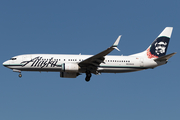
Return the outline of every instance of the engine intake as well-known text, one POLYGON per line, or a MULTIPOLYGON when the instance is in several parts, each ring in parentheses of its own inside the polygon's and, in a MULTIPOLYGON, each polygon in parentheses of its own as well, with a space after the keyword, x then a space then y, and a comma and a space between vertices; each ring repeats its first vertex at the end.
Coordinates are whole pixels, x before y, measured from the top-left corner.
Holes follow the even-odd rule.
POLYGON ((77 73, 78 72, 80 67, 79 66, 78 64, 74 63, 63 63, 62 66, 62 71, 65 72, 76 72, 77 73))

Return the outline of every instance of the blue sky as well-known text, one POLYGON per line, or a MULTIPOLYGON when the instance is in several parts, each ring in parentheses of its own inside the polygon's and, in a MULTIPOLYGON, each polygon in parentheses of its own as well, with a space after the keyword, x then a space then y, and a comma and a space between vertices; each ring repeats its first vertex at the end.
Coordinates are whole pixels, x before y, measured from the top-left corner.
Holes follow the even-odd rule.
POLYGON ((58 72, 54 73, 50 72, 22 72, 23 77, 19 78, 17 73, 15 73, 1 65, 0 70, 1 74, 0 79, 0 119, 3 120, 57 120, 61 119, 66 120, 90 120, 94 119, 113 120, 153 120, 167 120, 171 119, 176 120, 180 120, 180 99, 179 92, 180 94, 179 56, 180 51, 179 47, 180 19, 179 12, 180 1, 174 0, 155 0, 147 1, 141 0, 137 1, 131 0, 116 0, 112 1, 102 0, 90 0, 92 1, 78 0, 75 1, 71 0, 53 0, 49 1, 45 0, 34 0, 28 1, 20 0, 12 1, 2 0, 0 6, 0 38, 1 42, 0 47, 1 63, 14 56, 22 54, 38 53, 59 54, 96 54, 113 44, 118 36, 122 35, 120 43, 118 47, 121 51, 114 50, 110 55, 128 55, 142 51, 146 49, 167 25, 174 28, 167 53, 177 52, 177 54, 171 58, 169 63, 158 68, 131 73, 117 74, 104 74, 97 76, 93 75, 91 81, 87 83, 84 79, 85 75, 78 76, 76 79, 70 79, 60 78, 58 72))

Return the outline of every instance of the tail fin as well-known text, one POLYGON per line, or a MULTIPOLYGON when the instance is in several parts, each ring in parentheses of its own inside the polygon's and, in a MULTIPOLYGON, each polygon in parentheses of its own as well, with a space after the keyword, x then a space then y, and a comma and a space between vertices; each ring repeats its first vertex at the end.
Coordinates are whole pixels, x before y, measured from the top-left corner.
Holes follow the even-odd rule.
POLYGON ((147 56, 149 59, 154 58, 158 58, 163 56, 167 54, 166 53, 168 46, 171 35, 173 28, 174 27, 166 27, 154 41, 147 49, 146 52, 147 50, 147 56))

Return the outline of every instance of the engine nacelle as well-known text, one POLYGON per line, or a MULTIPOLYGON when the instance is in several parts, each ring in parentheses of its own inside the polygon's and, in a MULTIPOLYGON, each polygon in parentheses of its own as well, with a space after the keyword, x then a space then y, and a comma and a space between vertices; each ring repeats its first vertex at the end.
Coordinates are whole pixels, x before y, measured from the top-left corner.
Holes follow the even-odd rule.
POLYGON ((76 78, 79 74, 75 72, 60 72, 60 77, 65 78, 76 78))
POLYGON ((78 72, 80 67, 79 66, 78 64, 74 63, 63 63, 62 66, 62 71, 65 72, 76 72, 77 73, 78 72))

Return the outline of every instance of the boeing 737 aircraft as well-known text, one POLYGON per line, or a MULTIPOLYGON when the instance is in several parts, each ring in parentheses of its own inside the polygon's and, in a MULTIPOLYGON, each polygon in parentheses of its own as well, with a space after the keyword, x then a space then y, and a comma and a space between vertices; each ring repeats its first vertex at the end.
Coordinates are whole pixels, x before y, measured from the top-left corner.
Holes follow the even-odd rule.
POLYGON ((6 67, 11 69, 15 72, 19 72, 19 77, 22 77, 21 71, 47 71, 60 72, 60 77, 67 78, 75 78, 82 73, 83 73, 87 74, 86 75, 85 81, 89 81, 92 75, 92 73, 96 75, 100 74, 101 73, 120 73, 131 72, 148 69, 156 67, 167 63, 169 58, 170 58, 177 53, 173 53, 166 55, 166 53, 171 35, 173 28, 174 27, 166 27, 154 41, 146 50, 140 53, 135 54, 127 56, 118 56, 108 55, 109 53, 115 49, 119 50, 117 47, 120 40, 121 36, 119 36, 112 46, 101 52, 95 55, 83 55, 79 54, 79 55, 56 54, 32 54, 20 55, 13 57, 9 60, 6 61, 2 64, 6 67))

